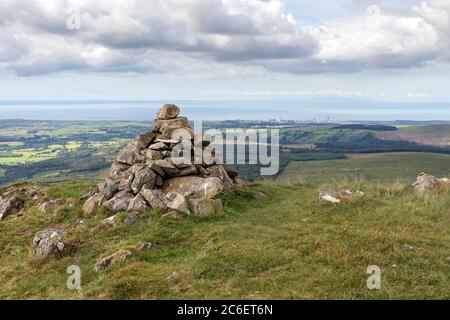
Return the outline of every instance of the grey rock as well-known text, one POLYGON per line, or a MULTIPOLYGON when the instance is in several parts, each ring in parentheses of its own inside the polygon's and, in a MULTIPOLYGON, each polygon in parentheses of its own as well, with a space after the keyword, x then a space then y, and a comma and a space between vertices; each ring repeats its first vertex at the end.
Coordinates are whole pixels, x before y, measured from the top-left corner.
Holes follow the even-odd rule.
POLYGON ((117 162, 124 164, 132 165, 139 162, 143 162, 145 161, 145 157, 141 154, 141 150, 135 145, 131 142, 129 145, 120 151, 116 159, 117 162))
POLYGON ((139 194, 131 200, 128 207, 128 211, 141 212, 143 212, 149 209, 149 205, 141 194, 139 194))
POLYGON ((151 169, 161 177, 164 177, 166 174, 164 170, 156 163, 157 162, 153 160, 149 160, 146 162, 146 166, 151 169))
POLYGON ((145 186, 150 189, 153 189, 155 185, 156 179, 156 175, 154 171, 149 168, 144 166, 144 167, 140 168, 135 172, 135 176, 133 181, 131 185, 131 188, 134 194, 138 194, 141 190, 143 186, 145 186))
POLYGON ((117 226, 117 219, 116 215, 111 216, 103 220, 102 221, 100 224, 101 227, 105 229, 108 229, 113 228, 117 226))
POLYGON ((238 175, 238 174, 237 170, 233 167, 228 165, 225 165, 223 166, 225 170, 229 177, 233 179, 237 177, 238 175))
POLYGON ((16 214, 21 210, 24 208, 25 204, 24 200, 18 197, 14 196, 8 199, 4 199, 0 197, 0 221, 8 216, 16 214))
POLYGON ((173 127, 176 126, 180 128, 187 127, 189 127, 189 122, 187 118, 185 117, 179 117, 175 119, 165 119, 167 120, 162 119, 158 119, 154 120, 152 128, 154 133, 155 132, 160 132, 160 130, 163 125, 165 126, 169 126, 173 127))
POLYGON ((163 209, 168 207, 168 201, 164 193, 159 189, 149 190, 151 189, 145 189, 141 191, 141 194, 150 206, 155 209, 163 209))
POLYGON ((142 154, 147 158, 145 159, 152 160, 158 160, 163 159, 163 155, 161 151, 154 150, 150 149, 146 149, 142 151, 142 154))
POLYGON ((327 189, 323 191, 322 191, 319 196, 319 200, 333 203, 334 204, 339 204, 344 201, 344 202, 348 202, 355 198, 360 197, 364 195, 364 193, 360 191, 343 190, 339 191, 334 189, 327 189))
POLYGON ((421 173, 418 177, 415 183, 414 182, 411 186, 414 190, 416 192, 419 194, 426 194, 431 192, 436 189, 441 187, 448 188, 450 187, 450 180, 446 178, 439 179, 431 175, 425 173, 421 173))
POLYGON ((197 175, 198 173, 197 168, 193 165, 191 165, 189 166, 179 170, 179 172, 171 175, 173 177, 180 177, 197 175))
POLYGON ((151 145, 150 145, 149 149, 151 150, 162 151, 167 150, 170 148, 163 142, 160 141, 155 143, 151 145))
POLYGON ((189 207, 186 199, 182 194, 175 192, 170 192, 166 194, 166 197, 168 201, 168 208, 178 211, 186 213, 190 213, 189 207))
POLYGON ((108 181, 105 186, 103 191, 101 192, 104 196, 105 200, 108 200, 112 198, 119 190, 119 181, 108 181))
POLYGON ((64 239, 65 237, 65 233, 59 230, 49 229, 51 230, 46 230, 38 232, 33 238, 32 247, 33 254, 38 257, 43 258, 53 255, 62 253, 65 249, 64 239))
POLYGON ((158 166, 169 176, 179 173, 179 169, 176 168, 170 161, 166 159, 161 159, 163 160, 156 160, 155 163, 158 166))
POLYGON ((127 250, 120 250, 108 256, 103 258, 96 262, 94 266, 94 272, 98 272, 108 267, 117 263, 122 262, 129 258, 132 254, 131 251, 127 250))
POLYGON ((117 161, 114 161, 110 169, 109 176, 113 176, 112 177, 119 175, 122 172, 128 170, 130 167, 130 165, 128 164, 121 163, 117 161))
POLYGON ((89 215, 93 213, 96 208, 102 204, 104 200, 104 196, 101 194, 96 194, 92 196, 84 203, 84 204, 82 209, 85 214, 89 215))
POLYGON ((113 211, 117 212, 122 211, 126 211, 128 208, 129 204, 131 201, 135 196, 131 193, 126 191, 122 191, 118 193, 117 193, 113 198, 104 203, 104 206, 110 210, 113 211))
POLYGON ((157 119, 161 119, 164 120, 177 118, 180 112, 180 110, 176 105, 172 104, 165 104, 159 111, 157 114, 157 119))
POLYGON ((223 182, 218 178, 215 177, 205 178, 194 176, 188 176, 186 177, 175 178, 164 181, 163 186, 163 191, 167 193, 168 192, 176 192, 180 193, 184 196, 190 198, 212 198, 223 192, 224 188, 223 182))
POLYGON ((214 165, 207 168, 206 169, 210 177, 216 177, 220 179, 223 183, 224 187, 224 190, 229 191, 233 188, 233 181, 228 175, 228 174, 223 165, 214 165))
POLYGON ((145 242, 141 244, 136 248, 140 251, 145 251, 153 248, 153 244, 150 242, 145 242))
POLYGON ((133 142, 141 150, 146 148, 153 142, 156 137, 156 134, 152 132, 148 132, 148 133, 141 134, 136 137, 133 142))

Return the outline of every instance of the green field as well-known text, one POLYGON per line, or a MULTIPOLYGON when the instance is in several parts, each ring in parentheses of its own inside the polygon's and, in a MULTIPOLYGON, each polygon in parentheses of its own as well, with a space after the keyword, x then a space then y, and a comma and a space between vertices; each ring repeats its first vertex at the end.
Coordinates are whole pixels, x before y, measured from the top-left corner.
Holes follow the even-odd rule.
POLYGON ((419 173, 424 172, 439 176, 447 176, 450 172, 450 155, 428 153, 424 153, 404 152, 406 153, 384 153, 352 155, 347 155, 347 159, 337 160, 311 161, 296 161, 290 162, 277 179, 284 182, 299 179, 307 182, 318 183, 346 179, 358 179, 363 178, 369 180, 375 180, 391 182, 397 179, 413 182, 419 173))
MULTIPOLYGON (((358 181, 353 183, 341 183, 335 187, 364 191, 365 197, 337 207, 318 201, 319 192, 327 186, 297 185, 281 185, 269 182, 250 185, 236 194, 223 195, 224 211, 206 219, 190 216, 178 221, 162 220, 158 211, 147 211, 132 227, 120 223, 112 229, 102 229, 99 224, 106 216, 105 212, 83 217, 79 196, 89 190, 89 183, 68 183, 53 185, 46 190, 47 198, 65 201, 55 215, 39 212, 28 199, 29 206, 22 216, 9 217, 0 223, 0 299, 450 299, 450 198, 444 190, 425 198, 413 194, 406 184, 397 183, 386 185, 358 181), (58 258, 39 260, 31 255, 30 244, 35 233, 49 227, 64 229, 71 244, 70 251, 58 258), (92 269, 97 260, 120 249, 130 249, 133 255, 127 261, 110 267, 97 274, 92 269), (81 269, 81 291, 67 289, 67 267, 71 265, 78 265, 81 269), (381 290, 367 290, 367 268, 373 264, 381 268, 381 290), (136 249, 145 240, 159 245, 145 252, 136 249), (84 227, 75 230, 74 223, 81 216, 85 222, 84 227), (255 198, 256 192, 264 192, 268 196, 263 199, 255 198)), ((125 213, 119 213, 119 222, 123 219, 125 213)))

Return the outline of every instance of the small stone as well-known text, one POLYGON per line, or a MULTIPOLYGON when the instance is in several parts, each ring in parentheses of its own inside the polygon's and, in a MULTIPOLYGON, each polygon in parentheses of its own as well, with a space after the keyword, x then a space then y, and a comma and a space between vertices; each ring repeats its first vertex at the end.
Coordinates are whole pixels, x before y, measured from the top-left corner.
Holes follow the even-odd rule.
POLYGON ((74 226, 73 224, 74 228, 79 228, 84 225, 85 221, 84 223, 84 220, 80 219, 77 219, 74 224, 74 226))
POLYGON ((140 244, 137 249, 140 251, 145 251, 153 248, 153 244, 150 242, 145 242, 141 244, 140 244))
POLYGON ((404 244, 403 247, 403 249, 408 250, 414 250, 414 247, 410 245, 406 244, 404 244))
POLYGON ((94 272, 98 272, 106 268, 111 265, 113 265, 117 263, 122 262, 129 258, 132 254, 131 251, 127 250, 119 250, 113 254, 103 258, 98 261, 97 262, 94 266, 94 272))
POLYGON ((263 192, 257 192, 255 196, 256 199, 260 199, 261 200, 267 198, 267 195, 263 192))
POLYGON ((146 150, 142 151, 143 155, 149 160, 159 160, 163 158, 163 155, 161 151, 154 150, 150 149, 144 149, 146 150))
POLYGON ((103 220, 102 220, 101 224, 100 224, 102 228, 106 229, 113 228, 117 226, 117 220, 116 215, 109 217, 103 220))

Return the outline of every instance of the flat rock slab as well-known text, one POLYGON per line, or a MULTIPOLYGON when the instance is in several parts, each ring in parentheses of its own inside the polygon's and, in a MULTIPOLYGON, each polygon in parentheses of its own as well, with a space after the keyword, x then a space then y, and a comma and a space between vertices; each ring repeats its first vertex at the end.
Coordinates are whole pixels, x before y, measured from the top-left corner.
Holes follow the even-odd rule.
POLYGON ((132 254, 131 251, 127 250, 120 250, 108 256, 103 258, 96 262, 94 266, 94 272, 98 272, 108 267, 117 263, 122 262, 129 258, 132 254))

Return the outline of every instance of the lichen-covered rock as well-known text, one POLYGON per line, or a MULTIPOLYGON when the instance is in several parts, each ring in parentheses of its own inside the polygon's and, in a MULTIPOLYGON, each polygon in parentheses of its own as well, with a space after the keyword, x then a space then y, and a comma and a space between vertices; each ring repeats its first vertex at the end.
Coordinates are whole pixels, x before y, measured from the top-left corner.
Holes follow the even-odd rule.
POLYGON ((156 134, 152 132, 148 132, 148 133, 141 134, 136 137, 133 142, 140 150, 145 149, 155 140, 156 136, 156 134))
POLYGON ((155 185, 156 180, 156 176, 155 172, 146 166, 144 165, 138 165, 138 166, 134 172, 134 178, 132 183, 131 184, 131 188, 134 194, 138 194, 142 188, 142 187, 146 186, 146 188, 153 189, 155 185))
POLYGON ((175 192, 170 192, 166 194, 166 197, 168 201, 168 208, 178 211, 186 213, 190 213, 189 207, 186 199, 182 194, 175 192))
POLYGON ((177 118, 180 112, 180 110, 176 105, 172 104, 165 104, 159 111, 157 114, 157 119, 167 120, 169 119, 173 119, 177 118))
POLYGON ((132 254, 131 251, 127 250, 120 250, 108 256, 103 258, 96 262, 94 266, 94 272, 98 272, 106 268, 111 265, 113 265, 117 263, 122 262, 129 258, 132 254))
POLYGON ((155 189, 151 190, 149 189, 145 189, 141 191, 141 194, 150 206, 155 209, 163 209, 168 207, 168 200, 163 192, 159 189, 155 189))
POLYGON ((62 253, 65 249, 64 239, 65 237, 65 233, 59 230, 55 230, 49 229, 51 230, 46 230, 38 232, 33 238, 32 247, 33 254, 38 257, 44 258, 53 255, 62 253))
POLYGON ((122 191, 118 193, 113 197, 113 198, 105 202, 104 205, 107 208, 112 211, 118 212, 121 211, 126 211, 128 208, 131 201, 135 196, 131 193, 126 191, 122 191))
POLYGON ((120 151, 116 159, 116 161, 123 164, 132 165, 139 162, 144 162, 146 157, 142 154, 140 149, 135 144, 131 143, 129 145, 120 151))
POLYGON ((147 202, 141 194, 139 194, 131 200, 128 207, 128 211, 139 212, 143 212, 149 209, 149 206, 147 202))
POLYGON ((22 209, 24 208, 25 204, 24 200, 18 197, 14 196, 8 199, 4 199, 0 197, 0 221, 10 215, 16 214, 17 213, 22 209))
POLYGON ((223 210, 223 206, 221 201, 217 199, 212 199, 205 198, 201 199, 190 199, 189 202, 190 211, 197 215, 202 216, 208 216, 220 211, 223 210))

